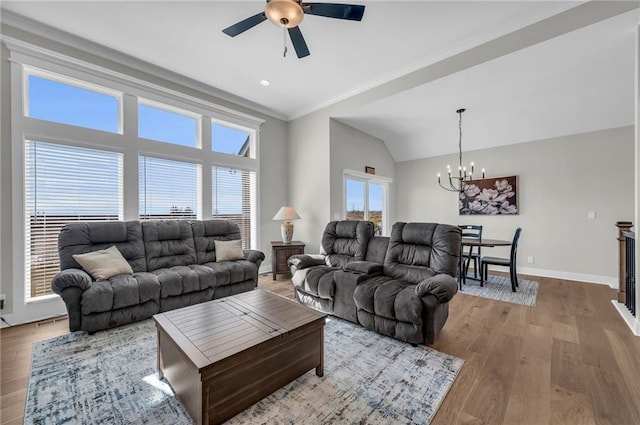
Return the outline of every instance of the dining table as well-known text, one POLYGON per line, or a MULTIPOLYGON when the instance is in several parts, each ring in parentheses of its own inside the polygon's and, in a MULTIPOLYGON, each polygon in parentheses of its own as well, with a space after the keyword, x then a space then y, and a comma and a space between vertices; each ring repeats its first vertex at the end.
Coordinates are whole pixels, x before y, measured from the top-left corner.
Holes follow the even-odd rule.
MULTIPOLYGON (((481 238, 483 239, 471 238, 467 238, 463 237, 461 241, 462 247, 466 246, 471 247, 489 247, 510 246, 513 242, 508 240, 493 239, 481 238)), ((466 282, 467 276, 463 276, 463 266, 462 261, 460 261, 459 268, 459 286, 462 291, 462 283, 466 282)), ((476 280, 480 280, 475 278, 469 277, 469 279, 476 280)))
POLYGON ((482 238, 481 240, 474 238, 464 238, 463 236, 461 244, 464 246, 475 247, 481 246, 479 247, 490 247, 505 246, 509 246, 513 243, 509 240, 488 239, 482 238))

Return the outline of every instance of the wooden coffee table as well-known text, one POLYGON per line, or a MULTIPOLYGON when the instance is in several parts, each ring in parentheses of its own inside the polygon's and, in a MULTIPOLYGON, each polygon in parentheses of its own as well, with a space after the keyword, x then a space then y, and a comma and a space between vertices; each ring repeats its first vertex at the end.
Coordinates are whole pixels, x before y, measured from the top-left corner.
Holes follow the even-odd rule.
POLYGON ((154 315, 158 334, 158 371, 161 378, 165 376, 178 397, 197 424, 218 424, 224 422, 276 390, 310 370, 315 368, 316 375, 323 376, 323 356, 325 315, 286 298, 267 291, 257 289, 249 292, 154 315))

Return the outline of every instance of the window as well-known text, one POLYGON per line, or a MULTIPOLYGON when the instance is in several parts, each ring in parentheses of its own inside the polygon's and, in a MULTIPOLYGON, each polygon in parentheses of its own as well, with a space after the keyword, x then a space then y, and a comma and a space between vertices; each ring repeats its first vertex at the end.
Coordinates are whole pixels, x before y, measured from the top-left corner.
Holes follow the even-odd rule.
POLYGON ((215 123, 212 123, 212 150, 216 152, 241 156, 246 157, 252 157, 251 144, 251 134, 246 131, 233 128, 215 123))
POLYGON ((386 219, 386 212, 384 207, 385 201, 386 186, 387 185, 373 182, 368 182, 367 187, 368 199, 367 206, 368 220, 374 223, 376 235, 382 235, 384 230, 383 225, 386 219))
POLYGON ((52 277, 59 271, 57 244, 58 233, 64 224, 74 221, 86 221, 117 220, 122 218, 122 171, 123 159, 120 153, 35 141, 27 141, 25 148, 25 163, 26 245, 25 295, 27 300, 52 293, 50 286, 52 277))
POLYGON ((256 172, 223 167, 212 166, 212 217, 220 219, 228 219, 238 224, 240 228, 243 244, 243 248, 247 249, 252 247, 252 240, 255 236, 256 230, 255 231, 256 209, 255 186, 256 172))
POLYGON ((348 178, 346 181, 346 220, 365 220, 365 198, 366 182, 348 178))
POLYGON ((142 138, 191 147, 197 147, 199 138, 198 131, 198 119, 186 112, 182 113, 171 111, 169 107, 162 108, 150 105, 141 101, 138 107, 138 135, 142 138))
POLYGON ((28 79, 28 98, 26 115, 33 118, 115 133, 120 132, 120 107, 121 101, 120 96, 102 93, 88 88, 72 85, 29 74, 28 79))
POLYGON ((364 220, 373 222, 376 235, 384 235, 388 234, 387 221, 387 196, 389 179, 382 177, 371 178, 367 174, 354 172, 350 171, 344 175, 344 205, 345 211, 344 215, 347 220, 364 220))
POLYGON ((73 60, 12 39, 3 39, 10 56, 6 66, 10 69, 12 110, 18 112, 11 115, 11 203, 13 227, 12 249, 7 249, 7 256, 19 267, 8 272, 13 286, 11 305, 14 314, 22 320, 37 320, 62 314, 67 310, 59 296, 49 295, 52 276, 58 271, 57 239, 60 228, 68 221, 175 219, 210 219, 214 208, 232 217, 241 226, 246 247, 258 248, 258 223, 256 219, 257 175, 259 164, 256 154, 262 120, 144 80, 77 60, 73 60), (231 174, 240 176, 237 184, 228 186, 227 200, 235 198, 236 208, 222 208, 223 197, 215 199, 220 206, 212 206, 213 181, 209 173, 216 166, 233 167, 231 174), (212 123, 228 130, 221 140, 216 129, 216 146, 212 148, 212 123))
POLYGON ((139 216, 140 220, 159 219, 197 219, 201 211, 200 194, 201 173, 199 164, 144 156, 139 156, 139 216))

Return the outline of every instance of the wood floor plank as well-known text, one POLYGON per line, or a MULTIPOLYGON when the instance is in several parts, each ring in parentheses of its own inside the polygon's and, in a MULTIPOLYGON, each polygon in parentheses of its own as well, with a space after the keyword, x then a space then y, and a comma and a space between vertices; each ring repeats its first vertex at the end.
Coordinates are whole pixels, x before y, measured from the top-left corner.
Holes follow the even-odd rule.
POLYGON ((550 380, 550 369, 548 361, 524 355, 520 358, 514 378, 505 416, 503 424, 540 425, 547 425, 550 421, 550 413, 548 407, 550 403, 550 387, 548 383, 550 380))
POLYGON ((596 423, 590 402, 588 397, 581 394, 572 392, 556 386, 552 386, 550 409, 550 425, 593 425, 596 423))
MULTIPOLYGON (((607 286, 538 277, 522 277, 540 282, 536 307, 520 306, 476 297, 460 292, 451 301, 448 321, 433 348, 464 359, 465 363, 431 425, 498 425, 503 424, 560 425, 605 424, 636 425, 640 423, 640 338, 634 337, 609 301, 616 297, 616 292, 607 286)), ((68 333, 68 322, 64 319, 1 329, 0 334, 1 385, 0 416, 2 424, 21 424, 33 342, 68 333)), ((269 274, 260 276, 259 287, 289 298, 294 298, 290 279, 280 274, 275 282, 269 274)))

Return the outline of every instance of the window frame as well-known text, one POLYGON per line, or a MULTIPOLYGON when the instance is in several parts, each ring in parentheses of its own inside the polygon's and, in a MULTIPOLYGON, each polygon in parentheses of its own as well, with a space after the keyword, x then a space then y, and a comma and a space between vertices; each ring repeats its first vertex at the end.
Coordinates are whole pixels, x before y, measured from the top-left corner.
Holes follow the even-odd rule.
MULTIPOLYGON (((11 298, 12 313, 7 317, 14 323, 22 323, 66 314, 66 309, 60 297, 54 294, 27 300, 25 295, 26 249, 25 160, 26 139, 114 151, 123 154, 123 220, 138 220, 139 199, 138 188, 138 155, 156 156, 200 164, 200 180, 201 201, 199 214, 204 219, 211 219, 211 165, 248 169, 256 173, 256 204, 260 203, 259 178, 259 131, 264 120, 175 90, 55 52, 9 37, 3 37, 3 43, 8 47, 11 85, 11 153, 12 169, 11 198, 12 248, 11 275, 13 283, 11 298), (28 74, 99 92, 95 87, 105 89, 108 96, 119 92, 120 134, 27 117, 28 74), (196 148, 138 138, 138 98, 194 113, 198 118, 200 146, 196 148), (254 145, 255 158, 235 157, 211 151, 211 122, 215 119, 227 125, 239 126, 250 134, 254 145)), ((253 248, 260 246, 260 213, 256 210, 256 236, 252 244, 253 248)))
POLYGON ((382 236, 390 236, 389 219, 389 202, 392 179, 388 177, 377 175, 373 175, 352 170, 344 169, 342 182, 343 184, 342 207, 342 220, 346 219, 347 209, 347 180, 364 182, 364 221, 369 221, 369 184, 373 183, 383 186, 383 204, 382 221, 383 229, 382 236))

